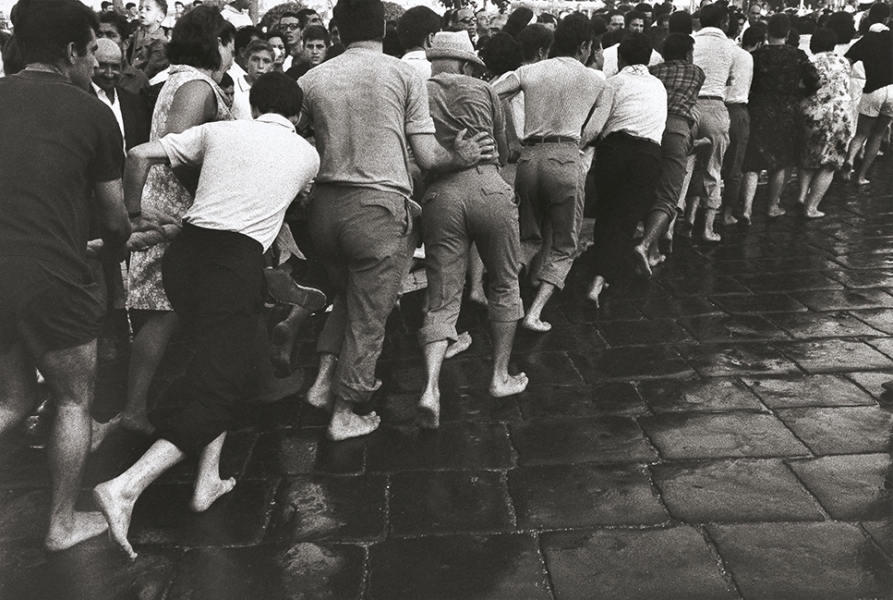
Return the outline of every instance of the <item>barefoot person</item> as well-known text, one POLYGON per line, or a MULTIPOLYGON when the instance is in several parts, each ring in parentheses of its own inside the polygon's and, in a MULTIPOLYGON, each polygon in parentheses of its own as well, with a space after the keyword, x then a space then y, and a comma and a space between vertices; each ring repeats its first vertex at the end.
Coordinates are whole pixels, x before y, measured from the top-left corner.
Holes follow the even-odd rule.
POLYGON ((381 420, 373 413, 359 415, 353 408, 368 402, 380 385, 374 372, 382 347, 386 321, 395 306, 415 241, 412 222, 419 206, 411 201, 412 189, 408 160, 408 145, 421 169, 436 171, 466 168, 493 157, 493 142, 485 132, 466 140, 464 130, 457 135, 451 153, 437 143, 424 80, 416 68, 382 52, 382 40, 385 33, 384 7, 380 0, 340 0, 333 11, 346 52, 309 71, 302 79, 305 121, 314 125, 316 143, 321 155, 321 166, 308 220, 314 245, 323 258, 335 294, 333 307, 316 346, 321 358, 318 375, 306 398, 311 405, 333 411, 327 434, 330 439, 339 440, 368 434, 377 428, 381 420))
POLYGON ((549 331, 552 325, 541 320, 542 310, 556 289, 562 289, 575 257, 583 213, 583 192, 579 146, 584 125, 594 105, 598 103, 605 84, 596 72, 584 66, 591 53, 594 35, 590 21, 582 15, 573 14, 563 19, 555 31, 553 49, 557 57, 522 67, 495 85, 494 89, 504 99, 520 91, 524 92, 524 136, 516 177, 516 189, 520 197, 521 219, 531 220, 524 213, 531 213, 539 229, 533 233, 542 245, 540 266, 531 269, 533 279, 539 282, 539 289, 522 323, 525 328, 541 332, 549 331))
MULTIPOLYGON (((449 340, 458 340, 456 329, 465 277, 465 267, 471 241, 477 245, 490 279, 489 313, 493 343, 493 375, 490 385, 490 395, 500 397, 519 393, 527 387, 527 375, 510 376, 508 365, 517 322, 523 315, 518 279, 520 252, 517 210, 512 189, 499 175, 499 161, 495 158, 473 167, 443 175, 428 187, 422 205, 422 226, 426 250, 427 290, 427 309, 419 337, 424 352, 428 383, 420 399, 419 425, 434 429, 439 425, 440 403, 439 375, 449 340)), ((432 62, 432 76, 427 83, 431 111, 439 143, 448 144, 461 129, 489 134, 496 140, 503 163, 507 152, 504 115, 501 102, 489 85, 470 76, 476 65, 483 66, 465 32, 439 32, 426 54, 432 62)))
POLYGON ((303 95, 295 82, 283 74, 272 73, 262 76, 251 88, 250 101, 256 120, 210 123, 139 146, 130 152, 125 177, 125 194, 128 207, 139 209, 141 195, 150 167, 155 164, 202 166, 195 201, 185 215, 183 229, 165 253, 162 268, 166 293, 194 343, 196 350, 183 378, 169 386, 164 403, 177 408, 152 421, 160 438, 127 472, 96 487, 93 496, 109 523, 111 536, 133 559, 136 555, 127 539, 131 513, 138 496, 165 471, 188 456, 200 461, 190 509, 200 513, 235 486, 235 479, 221 480, 219 474, 220 455, 227 431, 235 426, 235 403, 249 397, 257 348, 257 333, 263 306, 263 254, 274 243, 289 205, 317 172, 319 161, 316 151, 294 131, 303 95))
POLYGON ((0 80, 0 186, 3 207, 0 214, 0 438, 37 407, 39 399, 34 365, 43 373, 57 410, 49 444, 51 491, 49 529, 44 543, 48 550, 63 550, 105 531, 106 525, 100 514, 74 511, 91 439, 90 406, 93 398, 97 359, 96 341, 106 309, 93 295, 97 288, 85 259, 91 219, 97 219, 110 258, 123 249, 131 229, 122 199, 123 140, 114 115, 106 106, 86 92, 91 86, 99 25, 93 12, 80 3, 61 0, 21 0, 17 5, 14 23, 26 67, 21 73, 0 80))

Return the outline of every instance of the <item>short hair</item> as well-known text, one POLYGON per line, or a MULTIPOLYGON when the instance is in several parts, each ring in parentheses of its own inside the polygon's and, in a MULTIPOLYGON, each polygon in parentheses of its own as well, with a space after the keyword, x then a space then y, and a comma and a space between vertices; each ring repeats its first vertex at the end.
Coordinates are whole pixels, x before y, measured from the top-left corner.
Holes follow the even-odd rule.
POLYGON ((673 11, 673 5, 665 2, 655 5, 652 14, 653 18, 657 19, 659 17, 663 15, 669 16, 673 11))
POLYGON ((855 28, 853 15, 844 11, 841 11, 831 14, 825 24, 825 27, 834 31, 836 35, 839 44, 848 44, 852 39, 855 34, 855 28))
POLYGON ((643 33, 635 32, 629 32, 620 43, 618 47, 618 57, 622 59, 627 65, 634 65, 638 64, 647 65, 650 59, 652 50, 652 46, 648 36, 643 33))
POLYGON ((234 37, 234 49, 237 54, 242 50, 248 47, 254 39, 263 39, 264 36, 262 31, 258 27, 252 26, 246 26, 237 30, 234 37))
POLYGON ((816 20, 808 15, 800 16, 796 21, 796 26, 799 32, 803 35, 813 35, 817 27, 816 26, 816 20))
POLYGON ((228 72, 224 72, 221 77, 221 79, 219 83, 219 87, 221 88, 234 87, 234 81, 228 72))
POLYGON ((613 17, 616 16, 624 16, 624 11, 615 8, 615 9, 610 10, 607 14, 607 19, 609 23, 613 17))
POLYGON ((558 25, 554 34, 554 49, 556 56, 573 56, 582 44, 591 43, 594 39, 594 35, 592 25, 588 17, 579 13, 572 13, 563 19, 558 25))
POLYGON ((631 10, 624 15, 624 26, 628 28, 633 20, 642 20, 644 24, 648 17, 643 13, 637 10, 631 10))
POLYGON ((790 17, 784 13, 777 13, 770 18, 767 24, 767 31, 769 36, 776 39, 786 39, 791 29, 790 17))
POLYGON ((113 11, 106 11, 108 12, 101 13, 98 18, 100 24, 107 24, 111 25, 115 28, 122 40, 125 40, 131 34, 131 26, 125 17, 117 12, 113 11))
POLYGON ((275 56, 273 48, 269 43, 269 42, 263 39, 256 39, 251 41, 245 50, 245 56, 247 57, 258 52, 267 52, 274 56, 275 56))
POLYGON ((883 23, 891 16, 891 9, 889 5, 884 2, 877 2, 871 6, 868 12, 868 20, 870 24, 883 23))
POLYGON ((623 29, 616 29, 618 30, 611 31, 605 34, 601 39, 602 48, 610 48, 620 43, 630 31, 623 29))
POLYGON ((236 31, 233 25, 224 19, 215 7, 202 5, 195 8, 178 19, 172 31, 171 39, 167 47, 167 56, 172 64, 188 65, 197 68, 216 70, 220 68, 222 60, 218 45, 218 39, 225 45, 234 40, 236 31))
POLYGON ((502 31, 510 35, 515 36, 530 23, 534 16, 533 11, 529 8, 523 6, 516 9, 509 15, 505 25, 503 26, 502 31))
POLYGON ((643 2, 638 4, 634 8, 634 10, 644 13, 653 13, 653 8, 650 4, 643 2))
POLYGON ((425 6, 415 6, 408 9, 398 20, 396 25, 398 38, 402 47, 407 49, 422 46, 429 35, 441 30, 441 18, 436 12, 425 6))
POLYGON ((111 2, 110 2, 106 0, 106 1, 101 2, 101 8, 103 11, 107 9, 110 5, 111 7, 111 2))
POLYGON ((261 114, 275 113, 287 118, 294 117, 300 114, 303 98, 303 93, 296 81, 282 73, 271 72, 262 75, 251 87, 249 94, 249 104, 261 114))
POLYGON ((720 4, 709 4, 700 8, 700 22, 702 27, 710 27, 721 28, 723 22, 727 19, 729 14, 727 8, 720 4))
POLYGON ((522 45, 516 38, 504 32, 497 32, 485 42, 480 52, 480 57, 493 75, 499 76, 507 72, 515 70, 520 67, 522 60, 522 45))
POLYGON ((537 18, 537 23, 555 23, 557 26, 558 19, 553 14, 549 13, 541 13, 537 18))
POLYGON ((325 27, 317 25, 312 25, 305 28, 303 32, 303 42, 311 40, 322 40, 327 47, 330 42, 330 36, 328 31, 325 27))
POLYGON ((607 31, 607 24, 605 20, 602 16, 594 15, 591 17, 591 21, 593 29, 593 34, 597 37, 604 35, 607 31))
POLYGON ((311 15, 317 15, 318 17, 318 12, 316 10, 309 8, 304 8, 297 11, 297 16, 299 20, 299 23, 302 29, 306 27, 310 20, 311 15))
POLYGON ((383 40, 384 36, 385 14, 384 6, 381 0, 338 0, 333 10, 333 15, 337 19, 341 41, 346 46, 359 41, 383 40))
POLYGON ((678 60, 682 60, 686 59, 689 53, 693 51, 694 43, 694 39, 689 35, 678 33, 672 33, 667 36, 663 43, 661 53, 665 61, 678 60))
POLYGON ((766 41, 767 29, 765 24, 759 23, 760 26, 754 25, 750 26, 743 32, 741 41, 742 47, 752 47, 758 44, 766 41))
POLYGON ((279 16, 278 22, 281 22, 282 19, 288 17, 296 19, 299 21, 299 27, 300 25, 300 18, 298 14, 296 12, 292 11, 286 11, 279 16))
POLYGON ((668 29, 669 33, 680 33, 690 35, 693 30, 693 19, 691 14, 684 10, 680 10, 671 14, 669 18, 668 29))
POLYGON ((125 9, 129 9, 137 7, 136 6, 136 4, 132 2, 130 2, 125 5, 125 9))
POLYGON ((289 54, 291 49, 287 38, 281 30, 273 28, 267 33, 265 37, 268 41, 273 38, 277 37, 281 40, 285 50, 285 55, 289 54))
POLYGON ((384 38, 382 40, 383 52, 385 54, 399 58, 404 54, 405 50, 400 44, 396 31, 396 26, 392 24, 387 24, 384 38))
POLYGON ((531 24, 524 28, 516 37, 521 46, 522 61, 530 61, 534 60, 539 50, 543 50, 546 56, 554 40, 554 35, 553 31, 541 24, 531 24))
POLYGON ((166 17, 168 10, 168 6, 166 0, 151 0, 166 17))
POLYGON ((78 54, 82 56, 86 54, 88 45, 98 30, 98 19, 91 9, 77 0, 19 0, 12 17, 16 41, 21 52, 24 64, 35 63, 46 63, 55 64, 65 60, 68 44, 73 43, 78 54))
POLYGON ((820 28, 815 30, 810 40, 810 51, 814 54, 822 52, 829 52, 834 50, 837 43, 837 37, 833 30, 825 28, 820 28))

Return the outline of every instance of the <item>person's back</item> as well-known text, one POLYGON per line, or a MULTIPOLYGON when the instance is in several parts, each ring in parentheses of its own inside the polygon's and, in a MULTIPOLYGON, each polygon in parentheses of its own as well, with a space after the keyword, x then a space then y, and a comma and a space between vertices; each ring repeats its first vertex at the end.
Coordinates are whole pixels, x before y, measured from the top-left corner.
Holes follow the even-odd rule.
POLYGON ((317 182, 367 187, 411 195, 412 190, 407 147, 407 135, 431 131, 424 81, 416 69, 403 61, 362 47, 350 47, 341 55, 308 72, 300 81, 304 92, 304 112, 309 114, 313 121, 316 143, 322 160, 317 182))
POLYGON ((202 165, 193 206, 184 214, 184 221, 208 229, 237 231, 255 239, 268 249, 277 236, 285 210, 301 191, 306 182, 312 179, 319 166, 319 156, 308 142, 296 134, 292 125, 286 118, 276 114, 265 114, 252 121, 239 120, 209 123, 189 130, 180 137, 161 138, 170 157, 177 157, 177 149, 190 150, 201 147, 199 163, 187 158, 171 163, 202 165))
MULTIPOLYGON (((466 128, 471 134, 484 132, 496 137, 504 132, 504 120, 501 102, 491 86, 481 80, 464 75, 445 73, 441 73, 427 80, 430 111, 436 127, 435 135, 440 144, 446 146, 451 143, 459 132, 466 128)), ((494 158, 482 164, 498 164, 498 158, 494 158)))
POLYGON ((48 261, 57 267, 79 274, 89 273, 86 261, 91 196, 90 185, 95 181, 107 181, 120 178, 123 160, 121 135, 112 113, 98 100, 55 73, 28 70, 0 80, 0 137, 3 141, 0 158, 0 256, 28 256, 48 261))
POLYGON ((870 29, 863 37, 856 41, 846 53, 847 58, 854 62, 862 62, 865 69, 865 84, 862 92, 867 94, 893 84, 893 31, 883 25, 875 24, 870 29))
POLYGON ((525 96, 525 128, 524 137, 564 136, 579 139, 582 128, 595 100, 600 94, 605 84, 596 72, 587 68, 575 57, 565 56, 545 60, 538 63, 521 67, 516 73, 525 96))

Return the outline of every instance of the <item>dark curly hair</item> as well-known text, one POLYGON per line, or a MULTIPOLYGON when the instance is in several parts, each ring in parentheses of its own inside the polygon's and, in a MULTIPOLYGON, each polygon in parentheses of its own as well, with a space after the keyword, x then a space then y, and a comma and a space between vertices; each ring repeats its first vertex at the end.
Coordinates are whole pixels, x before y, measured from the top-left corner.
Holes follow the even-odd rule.
POLYGON ((167 47, 167 56, 172 64, 188 65, 197 68, 215 70, 220 68, 222 59, 219 50, 218 41, 225 45, 233 42, 236 31, 234 26, 223 18, 218 10, 207 5, 197 7, 180 17, 173 29, 171 39, 167 47))
POLYGON ((85 5, 76 0, 20 0, 12 16, 16 42, 21 53, 24 64, 35 63, 43 63, 56 64, 65 59, 68 43, 74 43, 77 53, 82 56, 86 54, 88 45, 98 30, 99 22, 94 12, 85 5))

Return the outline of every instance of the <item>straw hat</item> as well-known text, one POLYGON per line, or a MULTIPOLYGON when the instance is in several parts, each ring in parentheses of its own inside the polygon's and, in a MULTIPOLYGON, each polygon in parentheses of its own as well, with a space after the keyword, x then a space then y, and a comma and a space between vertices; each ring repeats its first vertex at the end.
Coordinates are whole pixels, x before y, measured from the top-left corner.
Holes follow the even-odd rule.
POLYGON ((435 34, 432 46, 426 50, 427 59, 431 61, 438 59, 451 59, 471 62, 485 68, 484 62, 475 54, 474 48, 466 31, 450 32, 443 31, 435 34))

